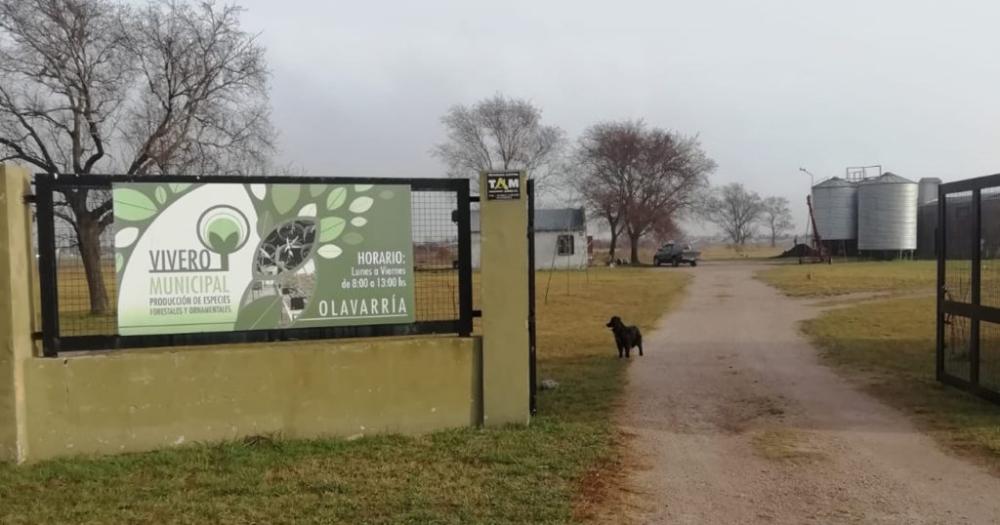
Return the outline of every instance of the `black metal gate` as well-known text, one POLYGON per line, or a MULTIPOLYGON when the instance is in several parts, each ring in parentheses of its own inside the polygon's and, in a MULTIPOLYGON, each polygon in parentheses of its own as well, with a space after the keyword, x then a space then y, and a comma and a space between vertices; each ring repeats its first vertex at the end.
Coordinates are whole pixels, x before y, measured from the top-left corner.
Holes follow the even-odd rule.
POLYGON ((944 184, 939 187, 937 231, 937 311, 936 368, 938 380, 969 391, 1000 404, 1000 174, 944 184))

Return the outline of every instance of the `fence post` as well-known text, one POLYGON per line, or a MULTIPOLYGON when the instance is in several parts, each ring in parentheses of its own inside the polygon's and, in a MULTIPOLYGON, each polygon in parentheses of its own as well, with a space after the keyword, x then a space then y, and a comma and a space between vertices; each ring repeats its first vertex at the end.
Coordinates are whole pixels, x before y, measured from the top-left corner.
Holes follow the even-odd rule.
POLYGON ((32 354, 32 313, 31 267, 34 263, 32 255, 30 209, 24 200, 29 188, 29 174, 26 170, 8 165, 0 165, 0 460, 22 462, 27 456, 26 444, 24 363, 32 354))
POLYGON ((488 186, 489 174, 481 173, 480 212, 481 250, 480 264, 481 280, 483 390, 483 424, 489 426, 512 424, 527 424, 530 419, 529 378, 529 307, 528 244, 525 233, 528 227, 528 199, 525 173, 506 173, 512 185, 517 180, 517 191, 503 199, 492 199, 488 186))

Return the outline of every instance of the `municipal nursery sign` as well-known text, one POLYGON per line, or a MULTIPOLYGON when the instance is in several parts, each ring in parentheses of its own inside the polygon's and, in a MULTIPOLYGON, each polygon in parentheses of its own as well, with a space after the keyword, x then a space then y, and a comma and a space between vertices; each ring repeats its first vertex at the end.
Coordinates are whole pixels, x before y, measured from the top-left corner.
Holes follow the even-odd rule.
POLYGON ((119 183, 113 186, 119 333, 123 335, 159 334, 406 323, 414 322, 410 186, 396 185, 119 183))

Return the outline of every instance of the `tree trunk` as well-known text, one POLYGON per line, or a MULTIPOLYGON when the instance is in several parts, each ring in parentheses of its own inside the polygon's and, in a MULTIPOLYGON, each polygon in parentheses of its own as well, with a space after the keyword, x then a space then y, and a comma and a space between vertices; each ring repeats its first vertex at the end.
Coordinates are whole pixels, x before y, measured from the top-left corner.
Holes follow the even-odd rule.
POLYGON ((629 236, 631 246, 630 247, 630 259, 632 265, 638 265, 640 264, 638 252, 639 248, 639 236, 630 233, 629 236))
POLYGON ((78 247, 84 267, 89 293, 90 311, 91 315, 103 315, 109 313, 109 302, 102 269, 100 235, 102 231, 98 219, 85 214, 81 214, 76 217, 79 243, 78 247))
POLYGON ((609 258, 612 263, 615 260, 616 250, 619 233, 616 224, 611 224, 611 236, 609 248, 609 258))

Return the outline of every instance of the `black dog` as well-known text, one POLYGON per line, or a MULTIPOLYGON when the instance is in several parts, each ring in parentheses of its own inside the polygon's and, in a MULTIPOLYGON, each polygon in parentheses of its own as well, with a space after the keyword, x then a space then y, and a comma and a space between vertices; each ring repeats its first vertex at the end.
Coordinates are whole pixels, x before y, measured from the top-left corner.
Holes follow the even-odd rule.
POLYGON ((626 326, 618 316, 613 316, 605 326, 610 327, 613 332, 618 350, 619 358, 630 358, 630 351, 633 347, 637 347, 641 357, 643 355, 642 342, 642 336, 640 330, 635 326, 626 326))

